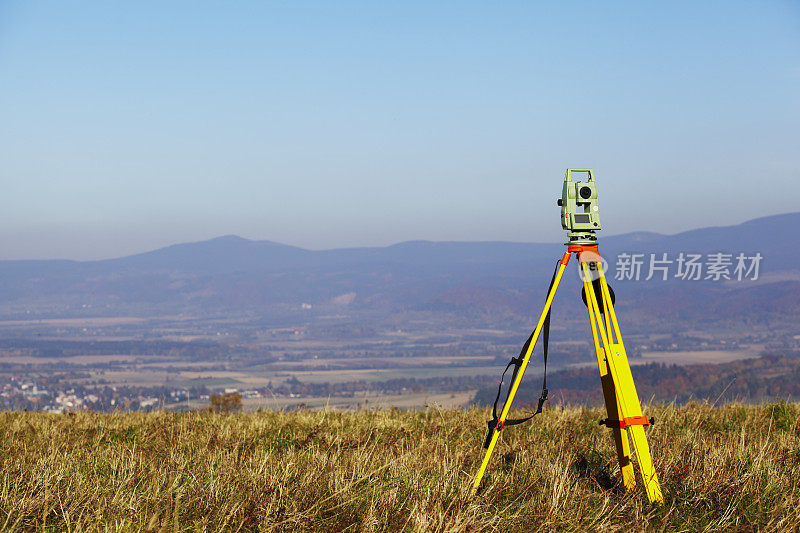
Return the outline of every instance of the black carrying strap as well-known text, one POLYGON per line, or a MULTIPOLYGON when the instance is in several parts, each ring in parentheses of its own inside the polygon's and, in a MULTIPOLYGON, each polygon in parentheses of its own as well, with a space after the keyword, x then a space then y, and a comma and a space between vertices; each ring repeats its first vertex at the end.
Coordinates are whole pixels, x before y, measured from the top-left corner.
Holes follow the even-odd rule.
MULTIPOLYGON (((484 443, 484 448, 488 448, 494 432, 506 426, 517 425, 525 422, 542 412, 543 405, 547 398, 548 392, 546 380, 551 309, 548 309, 542 328, 543 344, 542 342, 544 367, 542 391, 538 403, 537 410, 528 417, 517 419, 506 419, 500 427, 498 427, 499 418, 497 412, 497 407, 502 391, 504 377, 509 368, 514 367, 511 380, 504 405, 508 402, 512 386, 532 341, 534 332, 533 331, 524 344, 518 357, 512 358, 502 373, 492 411, 492 420, 488 421, 489 431, 484 443)), ((547 293, 546 299, 552 289, 559 266, 560 260, 556 265, 547 293)))

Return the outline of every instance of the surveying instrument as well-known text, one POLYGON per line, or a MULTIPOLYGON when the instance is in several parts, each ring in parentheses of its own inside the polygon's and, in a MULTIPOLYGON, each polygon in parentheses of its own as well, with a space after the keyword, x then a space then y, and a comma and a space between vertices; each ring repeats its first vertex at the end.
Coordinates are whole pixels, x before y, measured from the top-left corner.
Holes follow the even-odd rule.
POLYGON ((551 305, 565 269, 573 253, 578 257, 583 285, 582 296, 587 308, 608 418, 601 420, 600 424, 610 428, 614 439, 624 486, 628 492, 634 489, 636 480, 631 459, 630 436, 647 496, 651 503, 662 504, 663 498, 645 434, 644 427, 655 422, 643 416, 614 309, 614 294, 606 281, 597 245, 596 231, 600 230, 596 185, 592 169, 566 169, 561 198, 557 202, 561 209, 561 227, 568 232, 567 250, 557 263, 541 315, 535 329, 525 343, 519 356, 511 360, 503 373, 484 445, 486 452, 472 487, 471 496, 477 493, 502 429, 506 426, 519 424, 529 420, 541 412, 548 393, 546 382, 547 354, 551 305), (526 418, 507 419, 510 409, 539 336, 543 331, 544 381, 536 412, 526 418), (499 417, 496 411, 505 372, 514 367, 509 391, 499 417), (588 181, 580 182, 572 180, 572 173, 585 173, 588 181))

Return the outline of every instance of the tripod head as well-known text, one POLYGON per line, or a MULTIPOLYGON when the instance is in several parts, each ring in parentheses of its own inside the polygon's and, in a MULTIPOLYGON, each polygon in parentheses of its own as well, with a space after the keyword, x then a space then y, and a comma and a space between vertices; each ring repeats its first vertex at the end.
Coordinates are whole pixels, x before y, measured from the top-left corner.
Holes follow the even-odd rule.
POLYGON ((592 169, 566 169, 561 198, 556 202, 561 208, 561 218, 562 228, 568 231, 568 244, 595 244, 597 240, 595 232, 601 229, 599 220, 597 191, 592 169), (587 174, 587 182, 572 182, 572 172, 587 174))

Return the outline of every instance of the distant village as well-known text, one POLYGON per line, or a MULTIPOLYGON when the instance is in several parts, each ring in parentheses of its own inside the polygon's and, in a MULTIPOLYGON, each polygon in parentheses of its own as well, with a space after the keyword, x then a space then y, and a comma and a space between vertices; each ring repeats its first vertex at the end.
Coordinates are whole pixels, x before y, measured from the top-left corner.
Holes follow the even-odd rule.
POLYGON ((235 388, 213 389, 203 386, 183 388, 94 385, 87 387, 57 376, 45 378, 14 376, 1 376, 0 381, 0 410, 21 410, 60 413, 75 411, 111 412, 116 410, 125 411, 148 411, 162 409, 174 411, 185 411, 206 406, 213 394, 238 395, 244 400, 302 398, 332 396, 348 398, 367 393, 392 394, 418 393, 422 391, 455 391, 473 389, 492 383, 496 380, 496 376, 459 376, 428 378, 398 378, 381 382, 355 381, 336 383, 303 383, 293 376, 278 384, 270 383, 264 388, 242 390, 235 388))
MULTIPOLYGON (((131 411, 148 411, 158 409, 181 410, 190 410, 190 400, 208 401, 213 392, 204 387, 194 387, 190 389, 172 389, 164 387, 130 387, 102 386, 89 388, 77 385, 70 385, 57 382, 50 386, 29 377, 10 376, 2 378, 3 383, 0 387, 0 409, 39 411, 54 413, 60 413, 72 411, 112 411, 116 410, 131 411)), ((255 399, 265 397, 266 391, 260 390, 241 390, 230 388, 223 391, 228 394, 239 393, 242 398, 255 399)))

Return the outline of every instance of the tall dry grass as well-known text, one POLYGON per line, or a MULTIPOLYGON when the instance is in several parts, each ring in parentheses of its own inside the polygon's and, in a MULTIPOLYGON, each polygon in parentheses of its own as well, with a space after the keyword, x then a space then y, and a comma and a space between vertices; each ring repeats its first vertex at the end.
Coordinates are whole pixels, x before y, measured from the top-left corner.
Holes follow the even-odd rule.
POLYGON ((641 490, 627 495, 621 490, 610 431, 597 425, 602 410, 552 409, 525 426, 504 429, 482 493, 473 500, 467 495, 482 454, 486 410, 405 412, 398 411, 262 413, 230 415, 204 413, 94 414, 55 415, 13 412, 0 413, 0 524, 4 530, 94 530, 213 531, 221 530, 424 531, 657 530, 680 531, 729 530, 790 530, 800 528, 800 425, 800 406, 780 403, 761 406, 650 406, 645 412, 658 420, 647 431, 666 501, 662 507, 651 507, 641 490))

